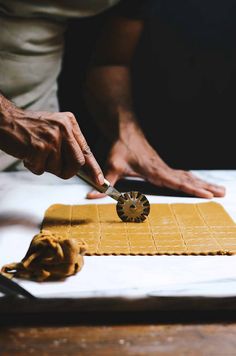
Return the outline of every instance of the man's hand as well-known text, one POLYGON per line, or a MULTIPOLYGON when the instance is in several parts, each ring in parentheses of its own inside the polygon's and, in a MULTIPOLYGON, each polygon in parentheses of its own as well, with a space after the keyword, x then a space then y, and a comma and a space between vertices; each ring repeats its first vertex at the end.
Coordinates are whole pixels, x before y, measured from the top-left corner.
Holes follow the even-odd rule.
MULTIPOLYGON (((127 142, 120 139, 114 144, 110 152, 107 162, 107 172, 106 177, 111 184, 113 185, 120 179, 126 176, 133 177, 141 177, 155 185, 161 187, 167 187, 172 189, 181 191, 194 196, 204 198, 223 197, 225 194, 225 188, 220 186, 208 183, 198 178, 190 172, 181 170, 176 170, 171 168, 166 164, 162 160, 155 150, 151 147, 141 132, 137 134, 133 134, 129 140, 127 136, 127 142)), ((91 199, 103 197, 105 195, 95 191, 92 191, 86 196, 91 199)))
POLYGON ((0 123, 0 149, 11 155, 24 161, 24 165, 32 172, 39 175, 45 172, 50 172, 64 179, 70 178, 75 175, 79 168, 85 165, 89 170, 97 183, 104 184, 104 178, 102 172, 89 147, 81 131, 73 114, 69 112, 60 112, 56 113, 44 112, 33 112, 20 110, 5 99, 1 102, 0 123))
MULTIPOLYGON (((114 17, 108 22, 98 41, 91 66, 87 74, 86 87, 86 97, 89 111, 108 140, 114 142, 107 161, 107 178, 113 185, 121 178, 127 176, 131 176, 141 177, 157 186, 170 188, 183 191, 194 196, 206 198, 219 197, 224 196, 225 192, 225 188, 214 185, 201 180, 189 172, 172 169, 167 165, 163 161, 155 150, 149 145, 138 124, 135 115, 132 97, 132 78, 130 70, 139 39, 144 26, 143 21, 126 18, 114 17)), ((88 198, 98 198, 104 196, 100 193, 92 192, 88 194, 88 198)), ((156 128, 158 131, 158 121, 156 128)))

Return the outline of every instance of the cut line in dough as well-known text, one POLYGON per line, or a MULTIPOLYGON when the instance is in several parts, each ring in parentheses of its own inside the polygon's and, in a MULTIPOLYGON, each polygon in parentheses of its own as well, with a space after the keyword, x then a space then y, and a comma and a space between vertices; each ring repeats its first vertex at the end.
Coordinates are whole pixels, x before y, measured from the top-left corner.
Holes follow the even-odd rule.
POLYGON ((88 246, 86 255, 214 255, 218 254, 223 255, 230 255, 236 253, 236 225, 232 219, 220 204, 215 202, 206 202, 208 203, 190 204, 177 203, 175 204, 152 204, 150 214, 143 223, 125 223, 121 221, 116 214, 115 205, 111 204, 99 205, 83 205, 73 206, 56 204, 49 207, 45 214, 42 229, 57 232, 69 238, 76 238, 84 240, 88 246))

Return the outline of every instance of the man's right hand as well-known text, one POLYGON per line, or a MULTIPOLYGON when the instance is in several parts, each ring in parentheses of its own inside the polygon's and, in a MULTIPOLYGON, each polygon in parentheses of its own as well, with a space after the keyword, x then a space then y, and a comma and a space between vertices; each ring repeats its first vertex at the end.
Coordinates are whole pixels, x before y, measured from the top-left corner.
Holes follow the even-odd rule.
POLYGON ((45 172, 49 172, 64 179, 70 178, 76 174, 78 170, 84 165, 90 171, 91 175, 98 184, 104 184, 104 179, 103 174, 85 139, 73 114, 69 112, 58 112, 54 113, 48 112, 37 112, 25 111, 17 108, 5 98, 0 101, 0 149, 15 157, 23 160, 25 167, 35 174, 39 175, 45 172))

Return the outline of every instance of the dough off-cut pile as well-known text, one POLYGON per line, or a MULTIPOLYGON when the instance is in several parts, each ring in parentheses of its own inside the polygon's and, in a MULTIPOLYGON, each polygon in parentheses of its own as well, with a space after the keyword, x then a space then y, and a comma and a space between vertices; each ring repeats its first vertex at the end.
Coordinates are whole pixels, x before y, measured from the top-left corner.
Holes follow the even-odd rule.
POLYGON ((40 281, 40 282, 50 280, 59 280, 75 274, 81 270, 84 264, 83 257, 87 247, 86 244, 78 239, 68 238, 59 234, 61 233, 53 233, 49 231, 43 230, 34 237, 25 256, 21 262, 13 262, 2 267, 1 272, 5 276, 10 278, 15 277, 40 281))
POLYGON ((117 216, 114 204, 98 205, 81 205, 77 206, 61 205, 57 204, 52 206, 46 211, 43 223, 42 228, 53 233, 60 233, 63 237, 83 240, 88 245, 86 255, 201 255, 232 254, 236 254, 236 225, 231 218, 220 204, 214 202, 191 204, 152 204, 150 214, 144 223, 124 223, 117 216))

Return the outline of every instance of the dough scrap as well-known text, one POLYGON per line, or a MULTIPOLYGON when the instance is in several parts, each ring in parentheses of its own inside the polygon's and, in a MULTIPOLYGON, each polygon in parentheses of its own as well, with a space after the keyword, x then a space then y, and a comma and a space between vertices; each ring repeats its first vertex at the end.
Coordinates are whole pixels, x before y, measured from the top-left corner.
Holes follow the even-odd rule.
POLYGON ((21 262, 8 264, 2 267, 1 273, 9 277, 17 277, 25 279, 30 279, 38 281, 55 280, 64 279, 64 278, 75 274, 82 269, 84 263, 83 259, 87 246, 84 241, 56 233, 47 230, 43 230, 34 237, 25 256, 21 262))

